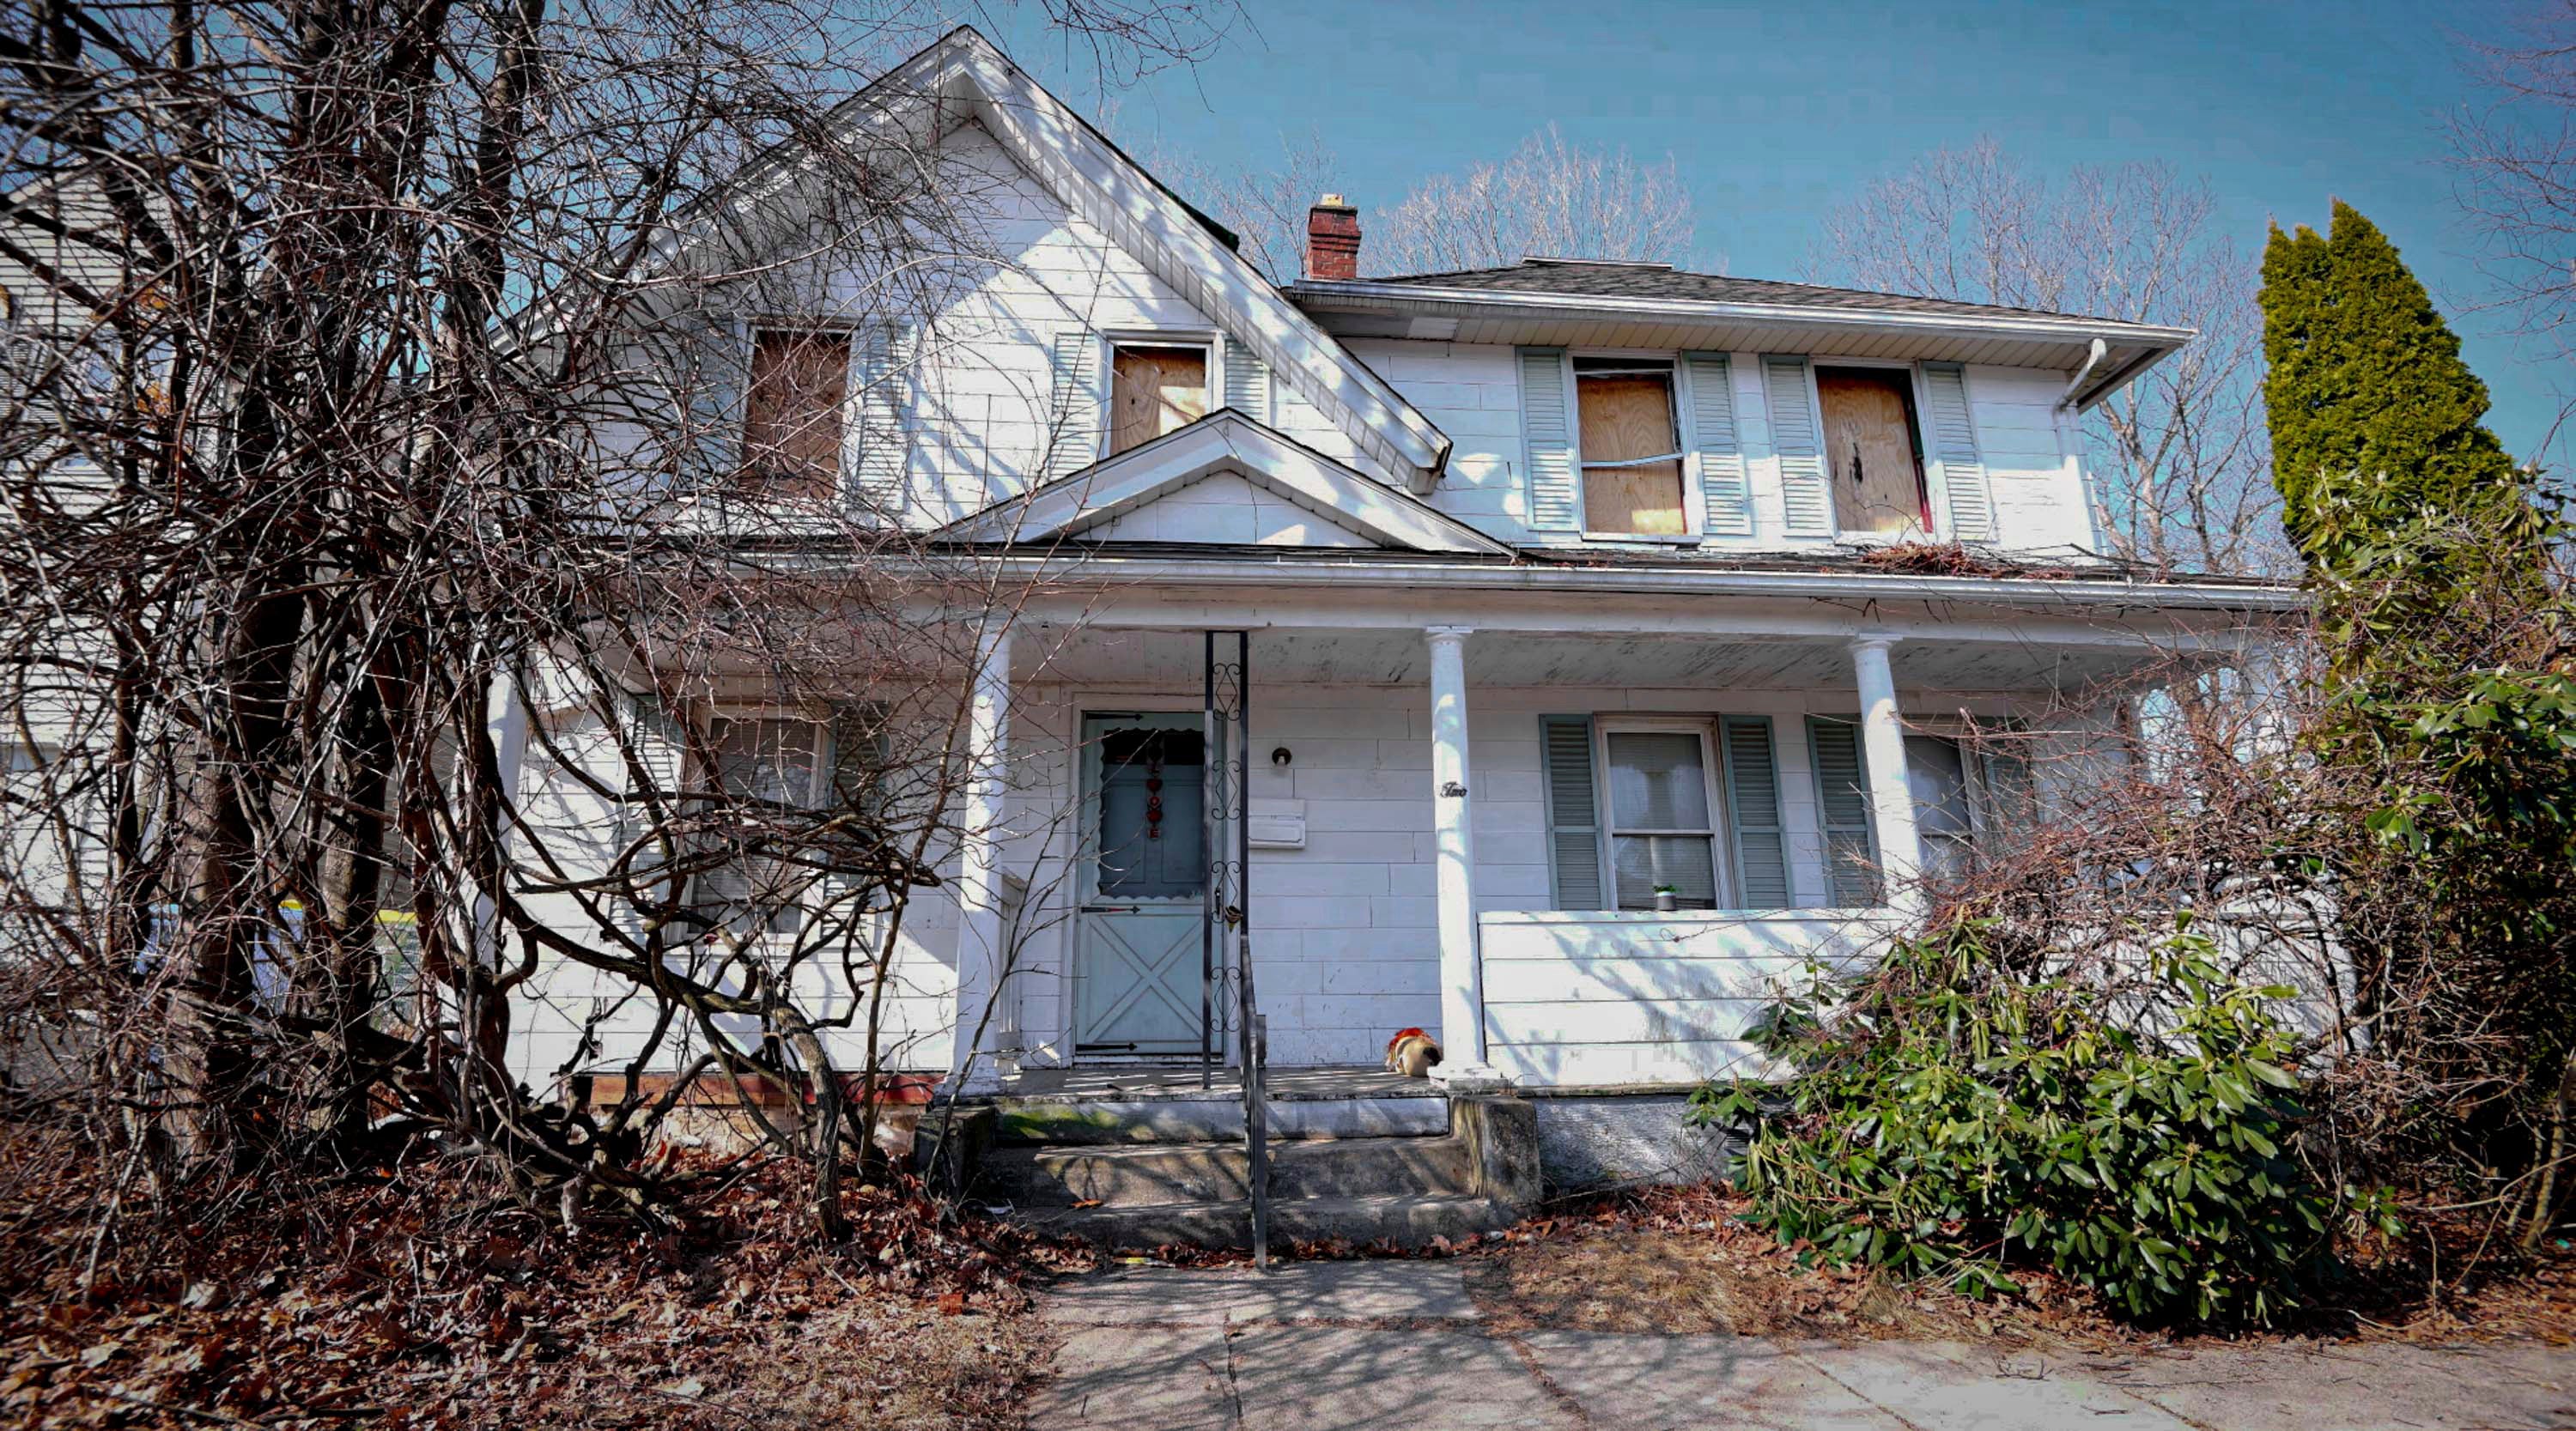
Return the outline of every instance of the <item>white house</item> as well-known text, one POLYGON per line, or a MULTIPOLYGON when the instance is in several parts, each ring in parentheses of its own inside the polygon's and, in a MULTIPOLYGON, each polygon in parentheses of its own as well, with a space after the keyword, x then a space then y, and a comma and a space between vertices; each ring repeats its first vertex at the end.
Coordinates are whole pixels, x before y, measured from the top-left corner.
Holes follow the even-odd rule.
MULTIPOLYGON (((889 78, 930 107, 943 157, 967 171, 999 257, 914 325, 853 327, 837 303, 744 319, 753 376, 746 420, 830 434, 802 451, 812 501, 860 488, 940 546, 1027 579, 1028 599, 982 642, 974 754, 1009 779, 982 790, 947 881, 906 924, 902 1062, 942 1074, 969 1064, 954 1029, 982 1029, 975 1083, 1042 1070, 1227 1059, 1245 949, 1274 1067, 1374 1064, 1391 1032, 1418 1024, 1445 1043, 1444 1073, 1530 1090, 1668 1085, 1737 1067, 1768 980, 1903 909, 1917 870, 1955 859, 1993 823, 2119 755, 2119 710, 2068 726, 2081 692, 2184 650, 2221 648, 2297 601, 2290 589, 2235 580, 2145 579, 2105 560, 2080 415, 2189 340, 2186 329, 1541 255, 1502 269, 1366 278, 1365 218, 1330 195, 1313 209, 1306 277, 1274 286, 1214 227, 972 31, 957 31, 889 78), (2014 762, 1982 761, 1951 734, 2044 711, 2051 735, 2014 762), (1241 817, 1200 809, 1210 755, 1240 760, 1241 817), (1958 547, 1948 575, 1902 555, 1958 547)), ((577 997, 518 1023, 520 1069, 541 1082, 577 1047, 577 997)), ((520 789, 530 821, 598 819, 528 755, 520 789)), ((751 693, 674 719, 781 718, 751 693)), ((602 1069, 643 1034, 608 1018, 595 1030, 602 1069)), ((786 743, 816 759, 832 737, 819 727, 786 743)))

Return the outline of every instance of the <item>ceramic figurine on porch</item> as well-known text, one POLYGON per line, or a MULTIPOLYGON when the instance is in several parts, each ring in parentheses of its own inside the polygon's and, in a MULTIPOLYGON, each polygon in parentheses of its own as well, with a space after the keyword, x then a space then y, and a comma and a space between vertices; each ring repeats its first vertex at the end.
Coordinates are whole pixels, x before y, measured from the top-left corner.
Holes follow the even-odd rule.
POLYGON ((1442 1053, 1439 1045, 1420 1027, 1400 1030, 1388 1043, 1385 1062, 1390 1071, 1413 1077, 1426 1077, 1429 1069, 1441 1063, 1442 1053))

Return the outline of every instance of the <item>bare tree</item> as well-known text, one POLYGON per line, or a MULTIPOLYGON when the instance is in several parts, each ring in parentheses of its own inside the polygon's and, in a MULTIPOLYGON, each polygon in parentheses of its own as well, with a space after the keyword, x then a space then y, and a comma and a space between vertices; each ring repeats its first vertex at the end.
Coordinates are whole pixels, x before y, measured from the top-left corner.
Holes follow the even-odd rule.
MULTIPOLYGON (((0 167, 27 180, 0 198, 0 275, 17 294, 0 388, 0 729, 11 758, 0 866, 6 1069, 169 1196, 261 1186, 237 1172, 374 1160, 423 1141, 489 1156, 516 1195, 648 1212, 661 1179, 642 1154, 693 1078, 782 1085, 825 1229, 838 1227, 837 1169, 858 1152, 889 1043, 913 1036, 884 1024, 906 907, 954 856, 968 793, 1003 773, 975 767, 964 713, 983 643, 1015 618, 1027 588, 908 536, 905 440, 873 396, 900 381, 932 394, 954 298, 1006 263, 978 197, 993 182, 941 149, 932 92, 857 83, 939 33, 932 10, 855 0, 393 0, 351 9, 284 0, 155 9, 56 1, 0 34, 0 167), (561 1014, 566 1057, 551 1073, 512 1066, 514 1020, 561 1014), (603 1060, 628 1071, 595 1103, 603 1060)), ((1049 16, 1113 72, 1193 54, 1211 37, 1197 9, 1050 5, 1049 16)))
POLYGON ((1364 256, 1372 270, 1385 273, 1426 272, 1509 266, 1529 255, 1687 263, 1692 253, 1696 224, 1692 200, 1669 155, 1660 163, 1639 163, 1625 149, 1605 150, 1569 142, 1553 123, 1527 138, 1504 161, 1474 163, 1460 175, 1435 175, 1375 220, 1364 256))
POLYGON ((1876 290, 2198 328, 2200 338, 2093 411, 2085 430, 2102 483, 2100 521, 2113 554, 2164 569, 2229 572, 2277 572, 2286 564, 2260 401, 2261 329, 2255 262, 2211 226, 2215 202, 2208 186, 2158 162, 2075 168, 2051 183, 1985 140, 1963 150, 1937 150, 1828 213, 1811 264, 1820 280, 1876 290))
POLYGON ((2491 292, 2474 306, 2505 315, 2513 335, 2530 346, 2530 359, 2555 367, 2560 406, 2551 430, 2532 450, 2551 448, 2576 406, 2576 392, 2563 379, 2576 351, 2576 216, 2576 2, 2558 0, 2534 8, 2515 43, 2476 46, 2470 71, 2486 92, 2482 103, 2454 114, 2449 123, 2458 200, 2480 245, 2479 262, 2491 292))
MULTIPOLYGON (((1395 274, 1510 266, 1531 255, 1690 263, 1696 226, 1692 202, 1672 160, 1642 165, 1623 150, 1605 150, 1572 143, 1552 124, 1526 139, 1505 160, 1475 163, 1462 173, 1427 177, 1400 201, 1371 214, 1361 260, 1372 274, 1395 274)), ((1156 168, 1241 238, 1241 250, 1276 282, 1292 282, 1302 271, 1308 209, 1320 195, 1346 188, 1337 157, 1317 129, 1300 136, 1281 135, 1278 166, 1224 175, 1189 157, 1157 155, 1156 168)))

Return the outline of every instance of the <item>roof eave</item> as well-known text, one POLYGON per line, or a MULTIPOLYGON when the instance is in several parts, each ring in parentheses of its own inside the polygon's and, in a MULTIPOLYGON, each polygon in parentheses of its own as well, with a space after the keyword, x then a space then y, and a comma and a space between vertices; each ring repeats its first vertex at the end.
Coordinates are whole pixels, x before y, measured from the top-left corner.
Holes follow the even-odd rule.
POLYGON ((2097 339, 2129 351, 2126 359, 2092 378, 2074 398, 2078 410, 2096 403, 2196 336, 2194 329, 2093 318, 1996 312, 1991 314, 1913 313, 1885 309, 1521 292, 1375 282, 1306 279, 1283 289, 1301 308, 1457 317, 1460 309, 1481 310, 1498 316, 1595 315, 1672 321, 1792 327, 1842 327, 1977 339, 2003 339, 2085 346, 2097 339))

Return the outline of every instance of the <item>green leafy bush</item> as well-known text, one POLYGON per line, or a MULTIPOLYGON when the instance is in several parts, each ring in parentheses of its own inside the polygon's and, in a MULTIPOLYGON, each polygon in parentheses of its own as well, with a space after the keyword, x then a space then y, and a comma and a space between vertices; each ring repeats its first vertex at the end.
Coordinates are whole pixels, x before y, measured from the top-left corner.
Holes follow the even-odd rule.
MULTIPOLYGON (((2138 1320, 2267 1321, 2290 1305, 2302 1273, 2327 1247, 2335 1206, 2288 1151, 2298 1081, 2286 1066, 2294 1039, 2268 1006, 2291 990, 2249 987, 2222 974, 2209 941, 2185 927, 2140 952, 2139 978, 2118 982, 2011 973, 1986 944, 1984 923, 1969 920, 1899 944, 1862 980, 1815 978, 1807 992, 1777 1007, 1762 1032, 1769 1051, 1801 1070, 1786 1086, 1748 1080, 1705 1086, 1694 1099, 1699 1122, 1755 1126, 1740 1178, 1764 1225, 1822 1261, 1879 1265, 1904 1275, 1946 1277, 1968 1294, 2010 1292, 2013 1263, 2040 1258, 2138 1320)), ((2395 1230, 2383 1203, 2362 1214, 2395 1230)))

